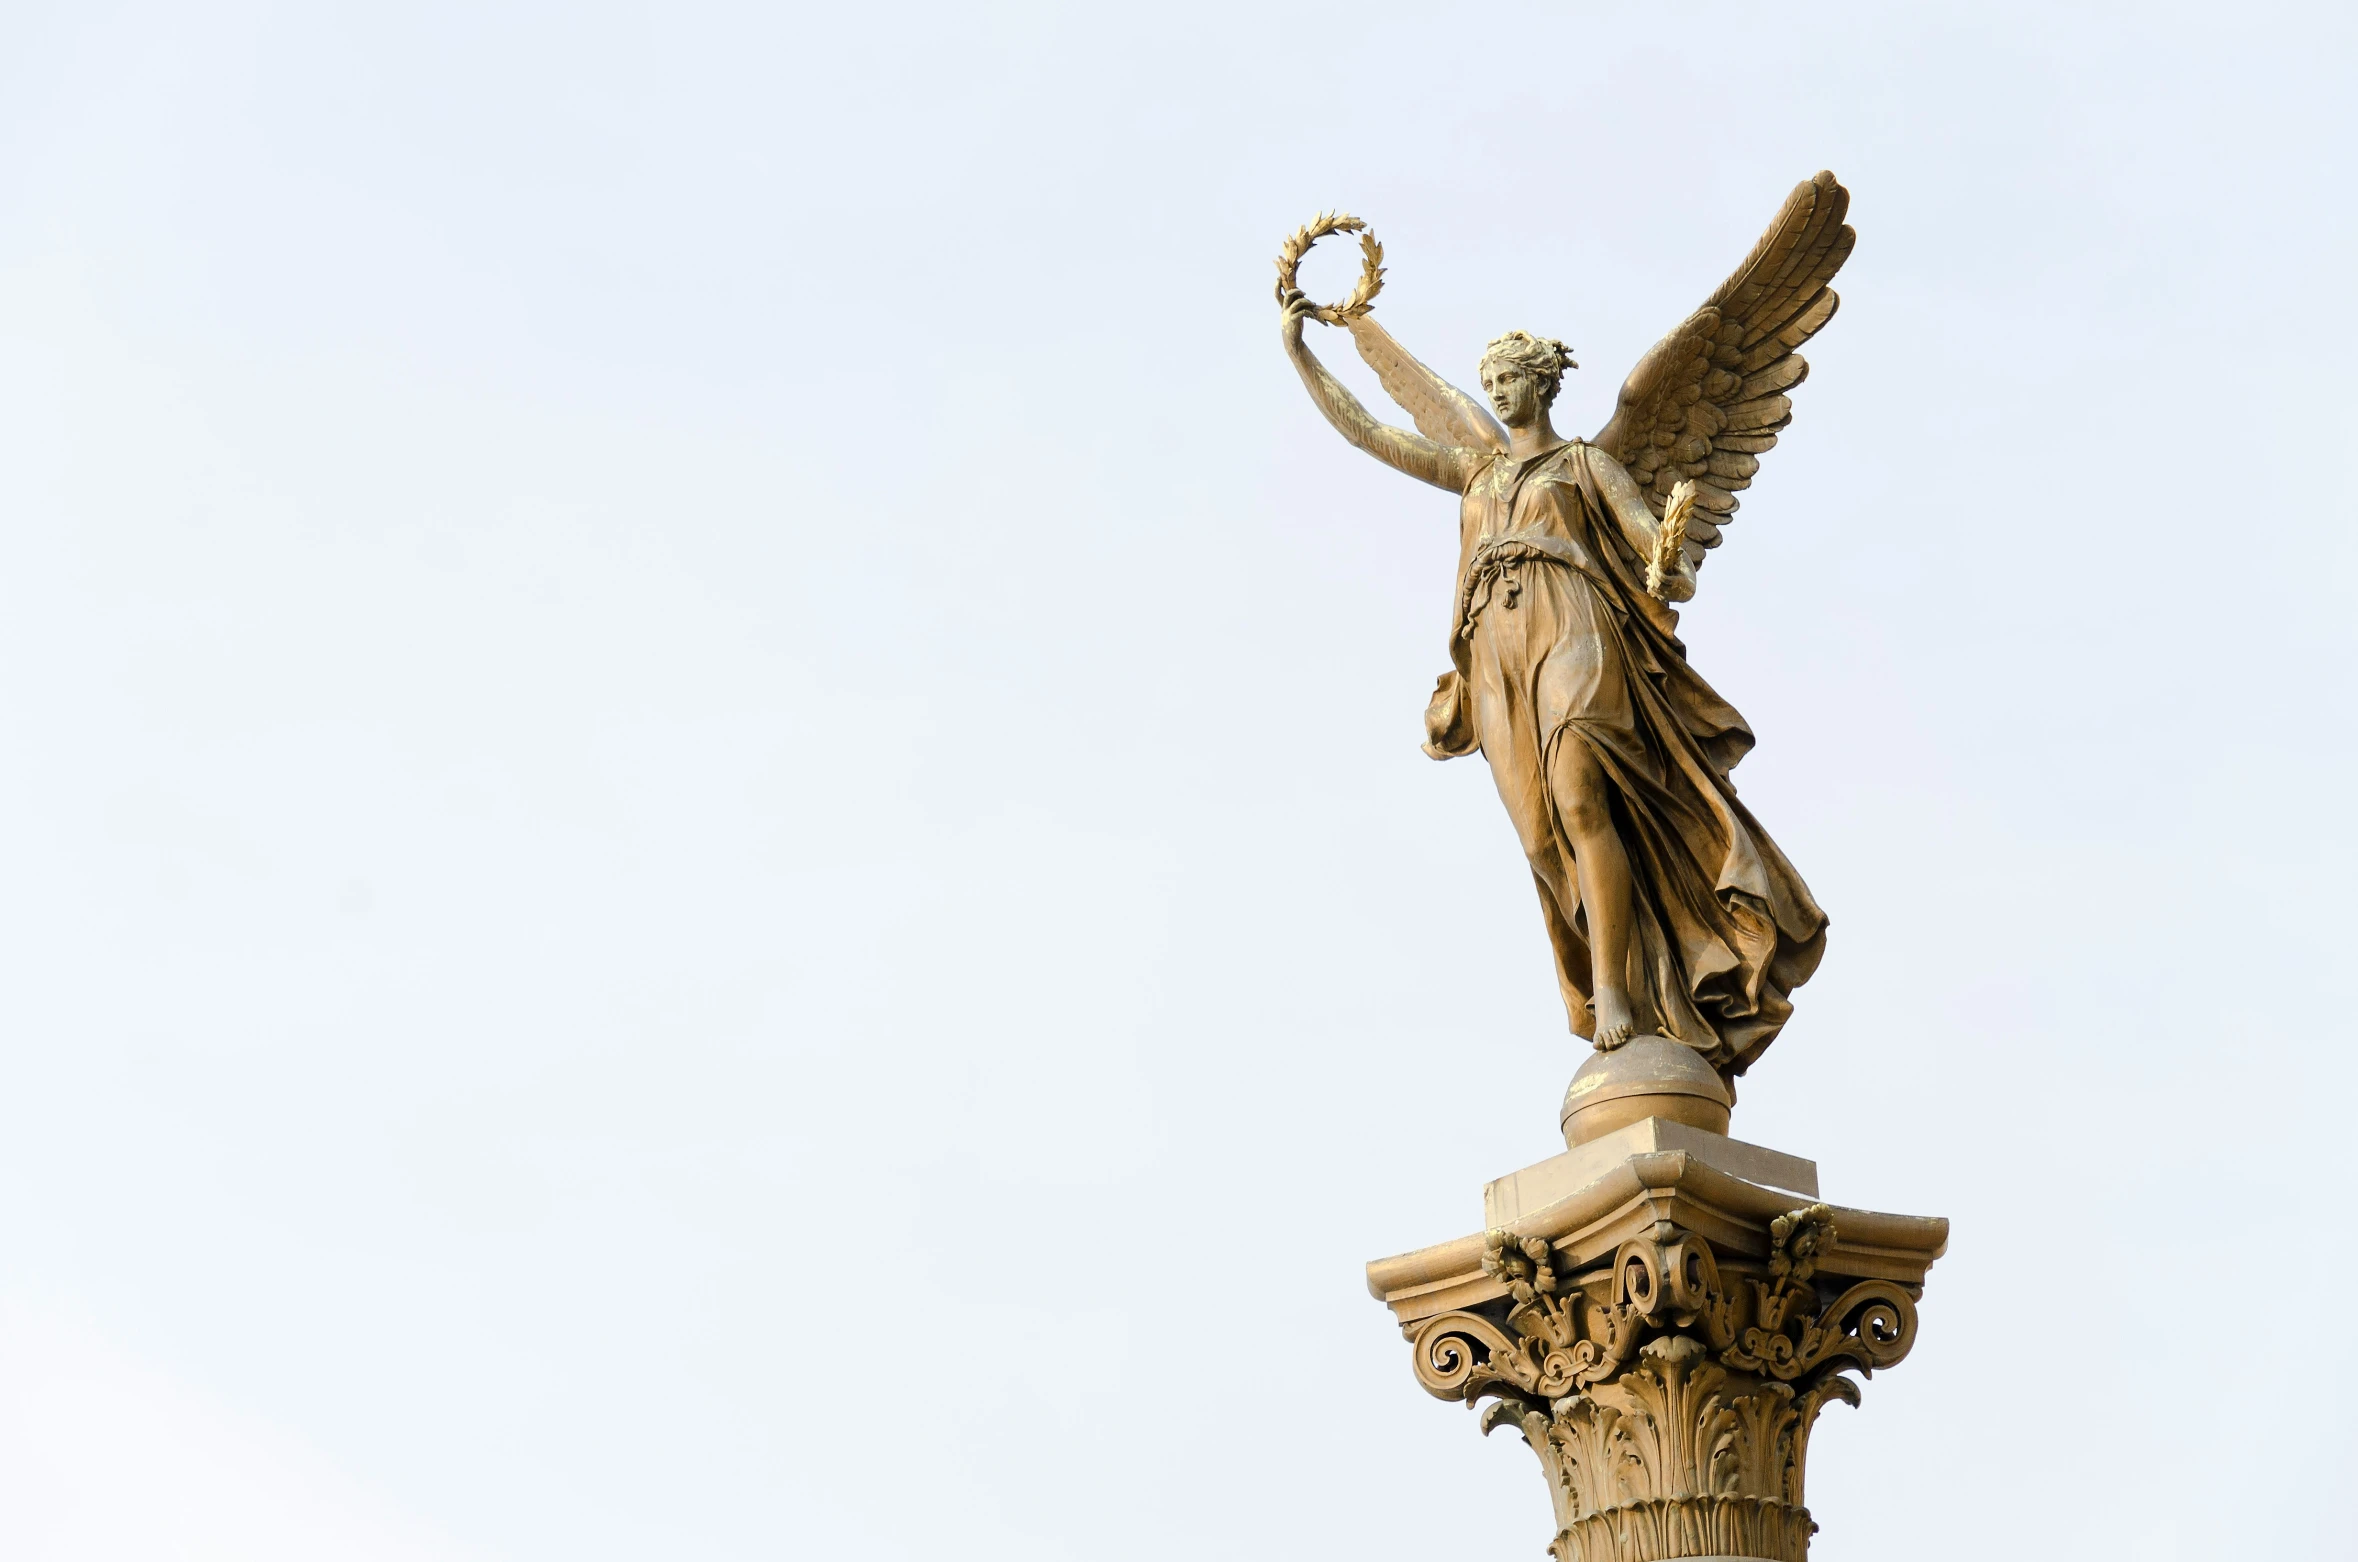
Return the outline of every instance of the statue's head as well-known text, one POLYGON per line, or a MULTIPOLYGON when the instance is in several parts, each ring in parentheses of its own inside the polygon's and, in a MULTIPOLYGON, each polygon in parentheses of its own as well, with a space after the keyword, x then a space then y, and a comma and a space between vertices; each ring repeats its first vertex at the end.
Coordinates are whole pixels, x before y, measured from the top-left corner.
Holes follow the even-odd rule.
POLYGON ((1480 364, 1480 378, 1494 410, 1509 427, 1525 426, 1541 417, 1557 396, 1565 370, 1578 367, 1569 350, 1558 340, 1536 337, 1520 330, 1507 333, 1489 342, 1480 364))

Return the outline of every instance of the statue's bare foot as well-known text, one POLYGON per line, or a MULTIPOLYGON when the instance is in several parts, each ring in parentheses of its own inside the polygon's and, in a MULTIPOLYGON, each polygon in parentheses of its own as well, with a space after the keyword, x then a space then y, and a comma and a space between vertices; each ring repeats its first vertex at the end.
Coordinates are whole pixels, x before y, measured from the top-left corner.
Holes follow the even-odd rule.
POLYGON ((1600 989, 1595 996, 1596 1023, 1593 1044, 1598 1051, 1609 1052, 1628 1042, 1634 1034, 1634 1019, 1628 1000, 1621 993, 1600 989))

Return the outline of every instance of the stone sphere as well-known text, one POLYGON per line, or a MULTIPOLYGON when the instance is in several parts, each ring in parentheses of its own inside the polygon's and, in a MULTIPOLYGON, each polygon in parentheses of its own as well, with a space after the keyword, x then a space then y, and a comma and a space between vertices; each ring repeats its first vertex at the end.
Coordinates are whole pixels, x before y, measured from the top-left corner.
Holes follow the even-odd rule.
POLYGON ((1674 1039, 1642 1035, 1609 1052, 1594 1052, 1576 1072, 1565 1095, 1560 1119, 1568 1146, 1577 1146, 1649 1117, 1664 1118, 1723 1135, 1729 1125, 1733 1098, 1725 1083, 1697 1051, 1674 1039))

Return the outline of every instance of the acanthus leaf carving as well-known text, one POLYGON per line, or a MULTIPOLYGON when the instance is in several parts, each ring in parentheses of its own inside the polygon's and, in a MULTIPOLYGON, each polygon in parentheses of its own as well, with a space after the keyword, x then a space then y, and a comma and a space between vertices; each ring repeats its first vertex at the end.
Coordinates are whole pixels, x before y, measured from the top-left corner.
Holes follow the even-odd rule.
POLYGON ((1493 1230, 1486 1239, 1483 1268, 1506 1289, 1500 1301, 1428 1319, 1413 1336, 1417 1376, 1436 1396, 1482 1402, 1481 1430, 1513 1425, 1542 1461, 1557 1511, 1558 1562, 1650 1562, 1657 1558, 1719 1554, 1804 1562, 1813 1529, 1804 1501, 1807 1440, 1826 1401, 1860 1402, 1857 1387, 1843 1372, 1890 1366, 1905 1356, 1916 1332, 1914 1298, 1896 1283, 1865 1279, 1834 1295, 1817 1272, 1836 1235, 1830 1210, 1815 1204, 1772 1222, 1767 1262, 1749 1261, 1728 1277, 1706 1238, 1665 1221, 1623 1243, 1608 1263, 1575 1273, 1546 1240, 1493 1230))

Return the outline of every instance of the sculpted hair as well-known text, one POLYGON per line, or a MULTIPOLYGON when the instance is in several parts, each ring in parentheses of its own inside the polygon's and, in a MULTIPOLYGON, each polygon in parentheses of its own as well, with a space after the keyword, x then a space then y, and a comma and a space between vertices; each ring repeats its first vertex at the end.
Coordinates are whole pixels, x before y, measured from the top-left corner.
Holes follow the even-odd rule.
POLYGON ((1487 345, 1480 363, 1505 362, 1523 368, 1542 381, 1542 402, 1551 405, 1559 392, 1565 369, 1578 367, 1569 350, 1560 340, 1537 337, 1517 329, 1497 337, 1487 345))

